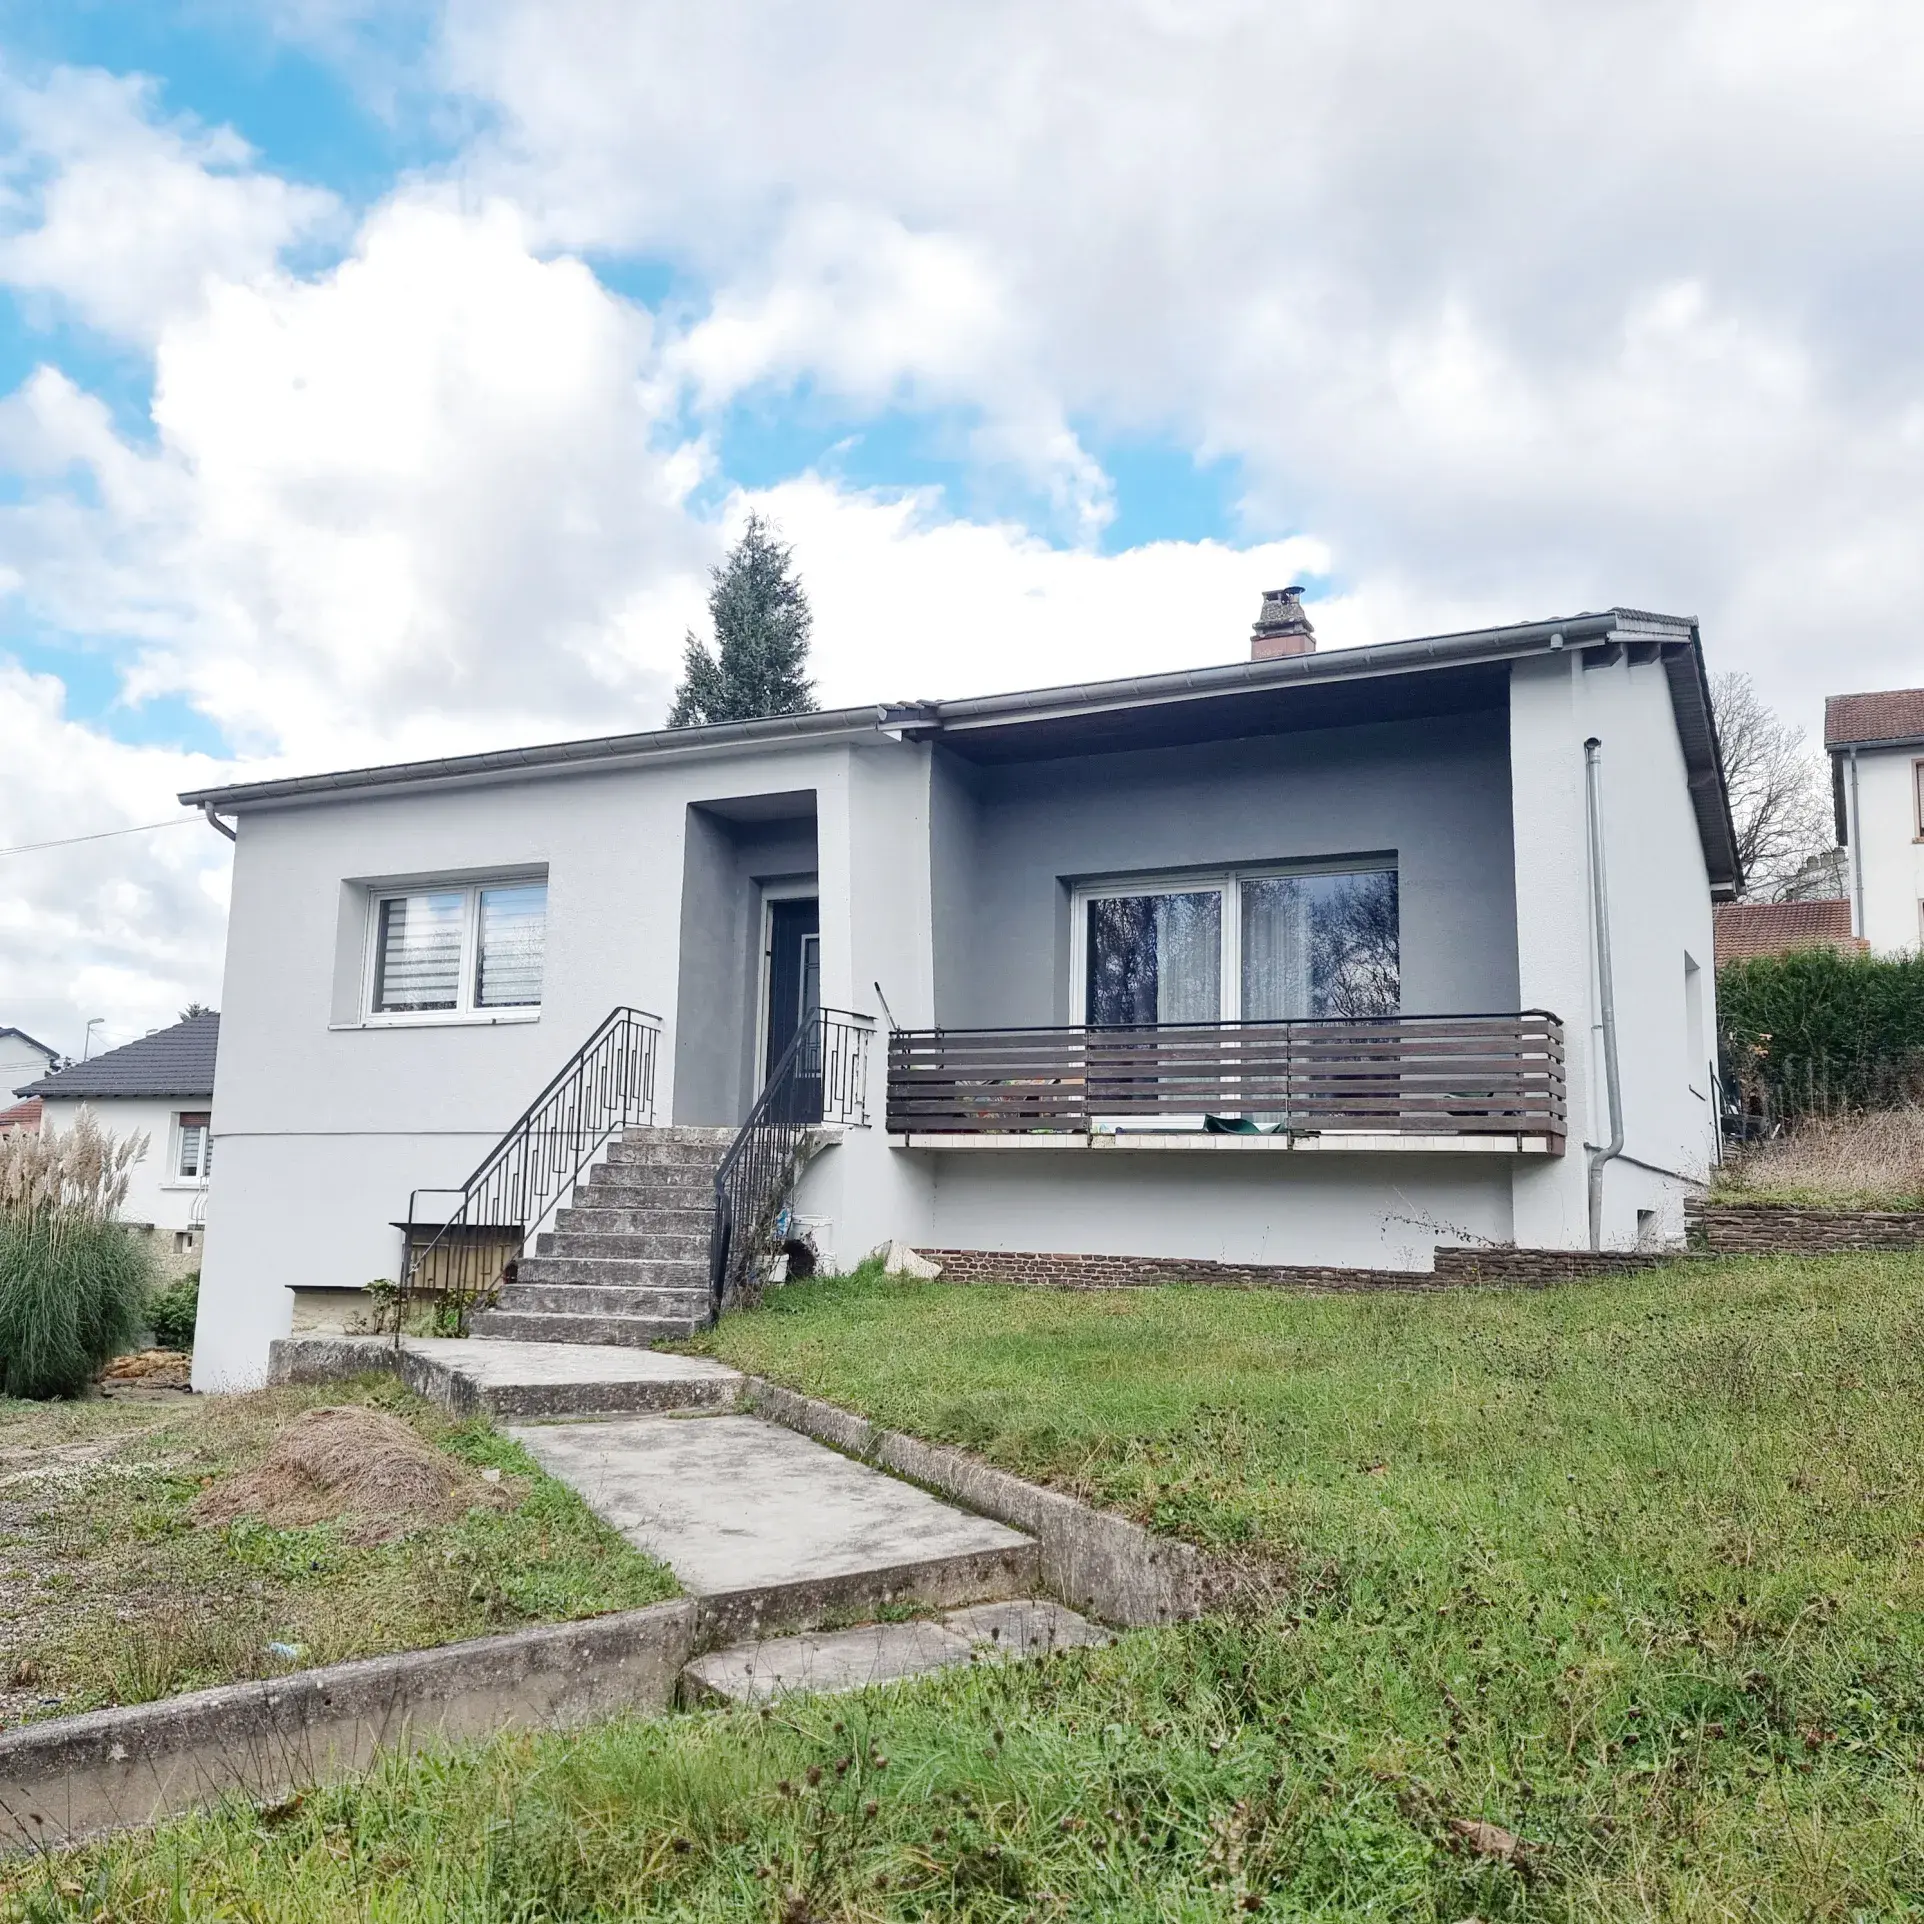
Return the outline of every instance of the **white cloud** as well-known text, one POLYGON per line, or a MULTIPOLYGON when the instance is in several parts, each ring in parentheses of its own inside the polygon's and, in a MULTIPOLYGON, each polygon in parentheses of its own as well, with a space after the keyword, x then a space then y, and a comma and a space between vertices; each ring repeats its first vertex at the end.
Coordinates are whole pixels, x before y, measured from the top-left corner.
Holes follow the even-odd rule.
POLYGON ((666 253, 722 289, 698 350, 728 367, 873 394, 923 389, 982 408, 1002 454, 1045 473, 1056 429, 1107 433, 1151 431, 1247 467, 1253 525, 1318 531, 1364 593, 1392 580, 1415 612, 1479 602, 1494 614, 1636 599, 1703 615, 1711 648, 1808 713, 1828 684, 1915 679, 1912 613, 1920 576, 1901 533, 1924 515, 1924 343, 1910 322, 1924 296, 1914 205, 1924 184, 1924 11, 1851 0, 1810 8, 1743 0, 1462 0, 1436 7, 1312 0, 939 0, 908 10, 868 0, 803 12, 738 0, 693 10, 650 0, 451 0, 446 71, 499 118, 470 167, 515 195, 554 242, 666 253), (1809 596, 1785 588, 1784 570, 1838 588, 1830 630, 1847 652, 1811 650, 1809 596))
MULTIPOLYGON (((0 1019, 77 1055, 88 1019, 107 1018, 95 1041, 115 1045, 170 1022, 189 1000, 219 1004, 230 846, 194 818, 182 817, 180 827, 0 856, 0 1019)), ((180 789, 218 778, 218 764, 206 757, 120 744, 66 717, 62 684, 0 658, 0 762, 8 776, 0 806, 0 846, 8 849, 177 817, 174 795, 180 789)))
POLYGON ((197 307, 211 284, 251 280, 271 269, 288 246, 332 224, 339 211, 333 196, 258 170, 251 149, 229 129, 205 129, 185 121, 157 123, 157 91, 149 79, 62 68, 38 88, 11 83, 0 90, 0 116, 12 137, 6 196, 12 231, 0 243, 0 281, 21 292, 52 297, 94 327, 131 340, 150 342, 170 320, 197 307))

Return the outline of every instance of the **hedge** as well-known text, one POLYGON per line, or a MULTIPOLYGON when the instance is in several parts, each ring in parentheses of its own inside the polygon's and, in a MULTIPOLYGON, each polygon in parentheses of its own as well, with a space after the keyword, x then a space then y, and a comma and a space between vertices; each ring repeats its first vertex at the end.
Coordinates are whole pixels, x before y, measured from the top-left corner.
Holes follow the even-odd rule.
POLYGON ((1813 949, 1728 963, 1717 974, 1719 1017, 1726 1076, 1751 1107, 1786 1116, 1879 1106, 1924 1098, 1924 955, 1884 956, 1813 949))

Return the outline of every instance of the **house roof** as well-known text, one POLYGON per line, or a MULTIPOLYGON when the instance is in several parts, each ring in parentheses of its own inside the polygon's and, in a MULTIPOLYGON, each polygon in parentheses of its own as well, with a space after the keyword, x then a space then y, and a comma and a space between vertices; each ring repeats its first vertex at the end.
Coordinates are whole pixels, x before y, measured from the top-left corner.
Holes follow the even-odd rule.
POLYGON ((1664 663, 1713 891, 1730 894, 1741 880, 1698 633, 1694 621, 1621 608, 1563 618, 1312 654, 958 700, 904 702, 607 737, 187 792, 180 801, 212 814, 396 792, 420 784, 471 785, 734 752, 746 747, 813 745, 885 735, 939 742, 971 760, 994 761, 1214 739, 1408 713, 1430 715, 1499 704, 1506 663, 1569 649, 1642 651, 1664 663))
POLYGON ((212 1097, 220 1021, 217 1011, 187 1018, 177 1024, 15 1090, 16 1095, 60 1099, 131 1097, 212 1097))
POLYGON ((1714 905, 1715 960, 1719 968, 1727 962, 1782 954, 1806 948, 1829 947, 1852 953, 1863 950, 1867 945, 1851 933, 1851 904, 1844 897, 1795 902, 1733 902, 1714 905))
POLYGON ((1825 745, 1829 749, 1875 744, 1924 741, 1924 687, 1828 697, 1825 706, 1825 745))
POLYGON ((0 1135, 19 1131, 37 1134, 42 1123, 43 1102, 37 1097, 21 1101, 0 1111, 0 1135))
POLYGON ((26 1043, 52 1060, 57 1060, 60 1054, 58 1050, 41 1042, 23 1030, 10 1026, 0 1026, 0 1040, 12 1037, 26 1043))

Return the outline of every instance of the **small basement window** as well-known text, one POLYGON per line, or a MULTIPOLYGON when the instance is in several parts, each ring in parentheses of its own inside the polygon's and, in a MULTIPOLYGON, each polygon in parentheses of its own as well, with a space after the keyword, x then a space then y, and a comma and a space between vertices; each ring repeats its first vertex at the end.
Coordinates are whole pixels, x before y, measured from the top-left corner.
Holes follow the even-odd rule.
POLYGON ((545 880, 427 889, 374 896, 369 1017, 398 1020, 538 1011, 543 987, 547 890, 545 880))

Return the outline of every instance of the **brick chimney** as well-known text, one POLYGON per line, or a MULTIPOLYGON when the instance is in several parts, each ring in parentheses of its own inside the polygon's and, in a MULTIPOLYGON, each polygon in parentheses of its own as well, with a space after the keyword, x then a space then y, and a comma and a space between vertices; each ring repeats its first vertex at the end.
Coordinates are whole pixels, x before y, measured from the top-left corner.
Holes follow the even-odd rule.
POLYGON ((1250 656, 1255 661, 1304 655, 1317 650, 1314 630, 1301 604, 1302 586, 1291 586, 1280 590, 1265 591, 1259 615, 1252 631, 1250 656))

